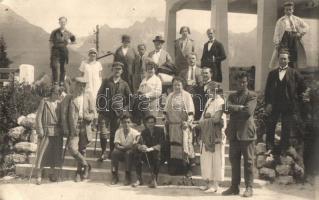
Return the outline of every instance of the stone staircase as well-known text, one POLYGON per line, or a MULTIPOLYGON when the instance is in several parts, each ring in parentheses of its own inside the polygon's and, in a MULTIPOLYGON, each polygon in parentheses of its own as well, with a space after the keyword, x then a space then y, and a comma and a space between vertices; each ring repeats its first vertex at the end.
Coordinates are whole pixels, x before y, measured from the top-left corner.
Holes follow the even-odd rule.
MULTIPOLYGON (((87 161, 91 164, 92 168, 90 175, 90 180, 93 181, 110 183, 111 179, 111 161, 108 159, 102 162, 98 162, 97 160, 101 152, 100 143, 99 138, 95 139, 88 145, 86 153, 87 161), (94 150, 95 142, 97 142, 97 147, 95 153, 94 150)), ((200 151, 199 146, 195 146, 196 158, 196 166, 194 169, 193 174, 192 181, 183 179, 183 176, 170 176, 168 173, 167 165, 161 166, 160 173, 158 179, 158 183, 161 185, 192 185, 199 186, 204 184, 204 180, 201 178, 200 161, 200 151)), ((62 171, 63 180, 72 180, 74 177, 76 169, 76 161, 70 154, 67 150, 62 171)), ((29 176, 31 172, 32 167, 35 160, 35 156, 34 154, 29 157, 30 164, 18 164, 16 167, 16 174, 20 176, 29 176)), ((225 151, 225 180, 220 184, 225 187, 230 185, 231 169, 228 153, 229 153, 229 144, 226 144, 225 151)), ((147 166, 143 164, 143 174, 145 181, 150 180, 149 170, 147 166)), ((254 187, 260 187, 267 182, 257 179, 255 179, 254 187)), ((119 173, 120 179, 124 179, 124 174, 123 167, 120 163, 119 173)), ((163 126, 162 118, 158 117, 157 126, 163 126)), ((44 170, 44 177, 48 176, 48 170, 46 167, 44 170)), ((135 171, 133 167, 132 177, 133 175, 133 182, 136 178, 135 175, 135 171)), ((132 127, 141 131, 144 128, 140 126, 141 127, 132 127)), ((243 164, 241 170, 242 178, 244 175, 243 164)), ((109 152, 109 149, 107 149, 106 156, 109 152)), ((64 145, 66 141, 66 138, 64 138, 64 145)), ((33 170, 33 175, 37 173, 33 170)), ((243 182, 241 185, 243 186, 243 182)))

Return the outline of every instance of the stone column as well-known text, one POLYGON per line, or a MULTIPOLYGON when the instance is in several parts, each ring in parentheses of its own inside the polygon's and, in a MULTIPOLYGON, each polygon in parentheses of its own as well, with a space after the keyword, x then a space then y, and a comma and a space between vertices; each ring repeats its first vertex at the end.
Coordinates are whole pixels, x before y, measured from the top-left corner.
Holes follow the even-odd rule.
POLYGON ((166 2, 166 16, 165 27, 165 31, 166 49, 174 61, 175 56, 174 47, 174 41, 176 38, 176 11, 173 9, 172 8, 171 4, 168 3, 170 2, 166 2))
POLYGON ((222 84, 225 91, 229 89, 229 69, 228 62, 229 58, 228 49, 228 1, 226 0, 211 0, 211 27, 215 29, 216 31, 216 39, 220 41, 223 45, 225 49, 227 57, 227 59, 222 62, 222 70, 223 80, 222 84))
POLYGON ((255 81, 255 91, 263 91, 265 86, 266 81, 269 71, 269 65, 274 48, 273 41, 273 36, 276 22, 277 18, 277 0, 257 0, 257 13, 258 17, 257 22, 257 61, 255 81))

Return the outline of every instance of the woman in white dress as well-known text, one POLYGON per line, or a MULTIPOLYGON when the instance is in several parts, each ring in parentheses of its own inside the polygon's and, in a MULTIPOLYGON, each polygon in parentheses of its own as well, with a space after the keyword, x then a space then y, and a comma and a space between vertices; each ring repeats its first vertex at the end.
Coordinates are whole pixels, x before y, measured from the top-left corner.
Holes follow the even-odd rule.
POLYGON ((91 48, 88 53, 88 59, 83 61, 82 62, 79 68, 79 69, 82 73, 82 76, 87 80, 86 89, 88 91, 90 91, 93 96, 93 100, 95 101, 96 99, 97 93, 102 82, 102 66, 100 62, 96 60, 97 56, 97 51, 95 48, 91 48))
POLYGON ((225 153, 225 146, 226 138, 225 134, 226 124, 226 116, 223 112, 223 109, 225 102, 221 95, 221 90, 212 87, 208 89, 209 98, 206 104, 200 120, 200 124, 202 130, 202 141, 200 161, 202 178, 206 181, 206 185, 200 188, 206 192, 217 192, 219 186, 219 182, 224 180, 225 153), (205 142, 205 138, 213 142, 205 142), (205 122, 208 122, 205 126, 205 122))

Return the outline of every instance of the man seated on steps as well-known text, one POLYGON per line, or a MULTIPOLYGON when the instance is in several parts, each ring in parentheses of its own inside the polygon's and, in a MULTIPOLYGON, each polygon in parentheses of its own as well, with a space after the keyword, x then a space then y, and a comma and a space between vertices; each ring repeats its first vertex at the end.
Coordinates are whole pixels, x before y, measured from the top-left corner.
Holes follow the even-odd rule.
POLYGON ((111 155, 111 162, 112 180, 111 184, 113 185, 118 183, 119 180, 118 175, 118 170, 119 162, 123 160, 125 167, 125 181, 124 185, 130 185, 131 183, 131 172, 133 157, 133 151, 137 142, 137 138, 140 134, 138 131, 130 127, 130 123, 131 123, 130 119, 128 115, 124 114, 121 119, 121 127, 116 131, 114 140, 115 148, 112 152, 111 155))
POLYGON ((156 122, 156 117, 150 115, 145 117, 144 122, 146 128, 142 132, 139 138, 137 145, 137 150, 135 155, 137 180, 132 186, 136 187, 143 184, 142 175, 142 163, 146 163, 150 171, 152 180, 151 181, 149 187, 153 188, 157 188, 157 178, 159 171, 161 159, 160 153, 162 144, 164 140, 164 132, 163 128, 157 127, 155 126, 156 122))

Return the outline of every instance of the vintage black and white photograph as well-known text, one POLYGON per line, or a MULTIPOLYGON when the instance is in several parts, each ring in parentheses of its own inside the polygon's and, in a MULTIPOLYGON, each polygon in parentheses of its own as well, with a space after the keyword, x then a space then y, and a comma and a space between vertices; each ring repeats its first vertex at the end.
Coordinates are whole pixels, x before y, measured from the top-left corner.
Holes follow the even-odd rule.
POLYGON ((224 200, 249 198, 259 200, 319 200, 319 0, 54 0, 0 0, 0 200, 163 200, 224 200))

